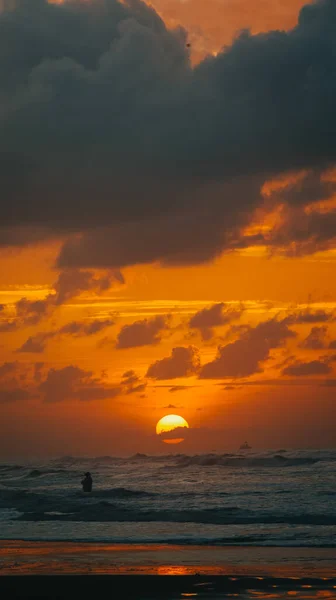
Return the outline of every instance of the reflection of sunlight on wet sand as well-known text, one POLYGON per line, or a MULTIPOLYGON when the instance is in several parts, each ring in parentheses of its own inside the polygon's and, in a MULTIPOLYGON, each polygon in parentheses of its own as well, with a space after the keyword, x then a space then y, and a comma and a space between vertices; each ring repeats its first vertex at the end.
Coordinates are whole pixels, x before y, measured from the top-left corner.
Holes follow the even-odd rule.
POLYGON ((189 568, 182 566, 159 566, 157 570, 158 575, 186 575, 190 574, 190 568, 189 568))

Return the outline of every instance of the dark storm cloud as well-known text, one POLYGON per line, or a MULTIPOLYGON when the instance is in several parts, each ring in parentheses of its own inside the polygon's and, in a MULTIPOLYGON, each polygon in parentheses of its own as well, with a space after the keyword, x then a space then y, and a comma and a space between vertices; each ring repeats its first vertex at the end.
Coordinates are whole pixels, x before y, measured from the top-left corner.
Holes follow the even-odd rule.
POLYGON ((198 348, 192 346, 187 347, 176 347, 172 349, 171 356, 158 360, 149 366, 145 377, 147 377, 159 380, 165 380, 191 376, 197 374, 200 368, 200 357, 198 348))
POLYGON ((213 335, 213 328, 219 326, 225 325, 237 319, 239 319, 244 309, 235 309, 223 303, 218 303, 208 307, 207 307, 195 313, 191 318, 189 322, 189 327, 195 329, 199 330, 204 340, 209 340, 213 335))
MULTIPOLYGON (((0 178, 2 193, 2 225, 0 229, 0 245, 24 244, 60 234, 77 233, 67 239, 58 260, 61 266, 116 266, 155 261, 172 264, 190 264, 212 259, 225 249, 239 245, 239 228, 246 224, 260 200, 259 188, 268 175, 303 167, 313 169, 307 190, 288 191, 288 204, 295 207, 327 196, 331 190, 314 175, 335 160, 336 90, 334 83, 336 6, 333 0, 323 0, 303 8, 296 28, 289 32, 277 31, 253 36, 246 32, 236 38, 232 46, 191 70, 184 31, 168 31, 154 10, 136 0, 121 5, 115 0, 101 0, 50 5, 44 0, 17 0, 17 9, 0 14, 0 178)), ((314 214, 306 219, 314 243, 305 245, 305 253, 334 236, 334 220, 314 214)), ((276 232, 280 237, 269 244, 289 244, 285 232, 276 232)), ((291 222, 287 224, 288 236, 300 234, 291 222)))
POLYGON ((168 327, 169 318, 166 316, 159 315, 153 318, 137 321, 129 325, 124 325, 118 334, 116 344, 116 349, 123 349, 158 344, 161 340, 161 332, 168 327))
POLYGON ((294 337, 296 334, 288 328, 286 324, 275 319, 273 319, 260 323, 255 327, 246 329, 237 340, 219 348, 216 358, 203 366, 200 372, 200 378, 207 379, 218 379, 230 377, 237 378, 249 376, 262 371, 262 363, 269 358, 272 349, 282 346, 287 339, 294 337))
POLYGON ((327 360, 320 359, 307 362, 296 361, 295 363, 285 368, 282 372, 283 375, 294 376, 326 375, 332 372, 332 368, 327 360))
POLYGON ((336 211, 332 210, 325 212, 311 211, 308 213, 302 208, 289 208, 283 215, 281 223, 263 239, 261 243, 267 245, 272 249, 277 250, 288 256, 302 256, 311 254, 317 251, 324 251, 334 246, 336 237, 336 211))

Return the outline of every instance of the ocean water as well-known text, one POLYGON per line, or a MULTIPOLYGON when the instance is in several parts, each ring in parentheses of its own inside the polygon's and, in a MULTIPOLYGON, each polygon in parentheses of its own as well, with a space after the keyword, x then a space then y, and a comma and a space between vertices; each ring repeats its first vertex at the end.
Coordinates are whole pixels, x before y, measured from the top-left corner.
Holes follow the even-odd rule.
POLYGON ((148 456, 139 454, 126 458, 104 456, 92 458, 64 457, 42 462, 0 464, 0 539, 20 540, 59 540, 132 543, 152 543, 236 546, 336 547, 336 450, 280 450, 256 453, 252 451, 222 454, 148 456), (90 471, 94 479, 92 494, 83 494, 80 483, 85 471, 90 471))

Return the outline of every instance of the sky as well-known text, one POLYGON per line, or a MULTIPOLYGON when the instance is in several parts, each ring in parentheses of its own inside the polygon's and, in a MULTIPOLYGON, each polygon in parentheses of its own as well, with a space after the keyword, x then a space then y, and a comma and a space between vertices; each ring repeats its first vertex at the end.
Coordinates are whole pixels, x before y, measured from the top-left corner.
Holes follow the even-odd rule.
POLYGON ((335 448, 336 330, 336 85, 336 1, 251 0, 154 0, 151 5, 137 0, 79 0, 56 2, 41 0, 1 0, 0 5, 0 170, 1 192, 0 250, 0 458, 102 455, 221 452, 238 449, 245 440, 256 450, 267 448, 335 448), (190 424, 180 445, 166 444, 156 432, 157 421, 173 412, 190 424))

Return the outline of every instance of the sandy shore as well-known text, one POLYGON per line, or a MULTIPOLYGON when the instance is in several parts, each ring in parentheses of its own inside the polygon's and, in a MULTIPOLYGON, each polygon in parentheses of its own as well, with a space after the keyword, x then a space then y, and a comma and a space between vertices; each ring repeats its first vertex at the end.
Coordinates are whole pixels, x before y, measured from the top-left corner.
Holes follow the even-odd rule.
POLYGON ((187 546, 76 543, 70 542, 44 542, 0 541, 0 598, 26 598, 71 599, 78 596, 92 597, 96 600, 106 596, 120 599, 149 600, 182 600, 186 598, 195 598, 201 600, 222 600, 235 597, 242 600, 263 599, 313 599, 336 600, 336 561, 334 549, 187 546))
POLYGON ((105 574, 190 575, 220 575, 302 577, 333 577, 336 571, 336 549, 316 548, 286 548, 183 546, 146 544, 142 545, 97 543, 0 541, 0 575, 18 575, 105 574))

